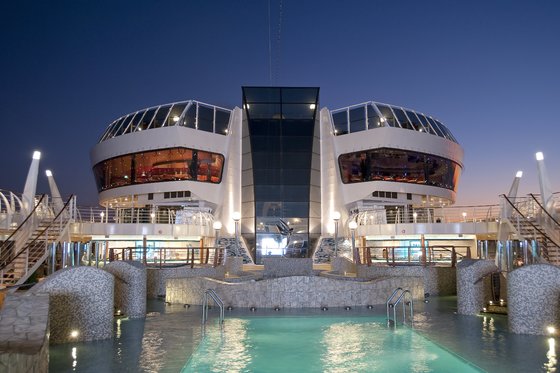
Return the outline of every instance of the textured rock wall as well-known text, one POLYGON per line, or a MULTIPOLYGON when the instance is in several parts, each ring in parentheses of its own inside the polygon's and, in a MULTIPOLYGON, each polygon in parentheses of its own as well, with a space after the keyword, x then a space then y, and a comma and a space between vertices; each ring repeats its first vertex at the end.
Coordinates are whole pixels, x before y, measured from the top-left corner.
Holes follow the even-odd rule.
POLYGON ((484 281, 482 278, 498 269, 492 260, 486 260, 464 259, 457 265, 457 297, 458 313, 465 315, 474 315, 478 314, 490 299, 490 288, 488 285, 488 281, 484 281))
POLYGON ((334 257, 336 258, 332 258, 331 265, 332 271, 339 274, 350 273, 356 273, 356 268, 357 266, 349 259, 345 257, 334 257))
POLYGON ((266 308, 283 307, 288 308, 362 306, 372 304, 384 304, 389 296, 395 288, 400 287, 410 289, 415 299, 423 298, 423 287, 419 278, 414 277, 378 279, 364 282, 352 281, 345 281, 315 276, 293 276, 256 281, 250 281, 239 283, 228 283, 214 279, 202 278, 169 279, 167 283, 167 290, 166 301, 171 303, 188 304, 201 304, 204 291, 211 288, 220 296, 226 306, 241 307, 261 307, 266 308))
POLYGON ((115 276, 114 307, 130 318, 143 318, 146 314, 146 293, 147 281, 146 268, 142 263, 135 261, 115 261, 105 265, 103 269, 115 276))
POLYGON ((0 372, 48 372, 49 352, 48 324, 49 320, 49 296, 45 294, 41 295, 27 295, 11 294, 5 299, 5 303, 0 313, 0 372))
POLYGON ((263 261, 264 266, 263 277, 266 278, 280 277, 295 276, 309 276, 313 275, 313 262, 311 258, 264 258, 263 261))
POLYGON ((508 316, 509 330, 515 333, 526 334, 547 334, 547 326, 553 326, 558 330, 560 327, 560 268, 556 266, 548 264, 536 264, 521 267, 509 273, 507 286, 508 294, 508 316))
POLYGON ((398 266, 394 267, 384 266, 377 266, 357 265, 357 276, 363 278, 374 278, 391 276, 402 277, 418 277, 422 279, 424 286, 424 292, 433 295, 452 295, 456 294, 456 269, 449 267, 438 267, 430 266, 426 267, 418 266, 398 266))
POLYGON ((111 338, 113 333, 114 303, 114 277, 110 273, 97 268, 84 266, 64 269, 52 274, 43 281, 32 288, 29 292, 33 294, 47 293, 50 297, 49 305, 50 343, 62 343, 74 341, 87 341, 111 338), (77 331, 77 335, 72 336, 73 331, 77 331))
POLYGON ((210 267, 198 268, 183 267, 177 268, 164 268, 160 269, 156 268, 147 268, 147 298, 156 298, 159 296, 165 296, 166 292, 166 280, 172 278, 204 277, 220 278, 224 278, 226 269, 223 265, 215 268, 210 267))

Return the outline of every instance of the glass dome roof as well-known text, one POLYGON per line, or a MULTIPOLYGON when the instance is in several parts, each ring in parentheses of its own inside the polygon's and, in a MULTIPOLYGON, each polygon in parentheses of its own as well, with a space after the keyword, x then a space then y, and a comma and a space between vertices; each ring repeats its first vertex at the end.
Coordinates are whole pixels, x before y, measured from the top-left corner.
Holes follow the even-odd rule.
POLYGON ((431 117, 407 108, 381 103, 372 101, 352 106, 331 111, 334 134, 337 136, 361 131, 374 129, 382 127, 390 127, 406 129, 425 133, 441 137, 457 143, 458 142, 449 129, 439 121, 431 117))
POLYGON ((140 131, 172 126, 181 126, 223 135, 227 135, 231 110, 207 104, 192 100, 156 106, 152 107, 128 114, 117 119, 110 124, 101 137, 99 143, 118 136, 140 131))

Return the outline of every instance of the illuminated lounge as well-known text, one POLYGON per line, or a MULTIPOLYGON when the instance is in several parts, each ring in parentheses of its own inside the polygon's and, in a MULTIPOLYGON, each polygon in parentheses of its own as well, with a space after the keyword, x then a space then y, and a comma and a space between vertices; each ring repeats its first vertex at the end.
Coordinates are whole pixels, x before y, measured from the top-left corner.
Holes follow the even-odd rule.
MULTIPOLYGON (((112 226, 99 233, 91 232, 92 241, 113 247, 146 245, 155 247, 197 246, 202 242, 212 244, 218 234, 222 237, 238 237, 245 256, 258 263, 267 256, 311 257, 328 238, 333 236, 333 212, 341 215, 336 221, 348 237, 348 222, 358 222, 357 232, 364 245, 375 245, 376 240, 386 240, 386 236, 373 235, 371 215, 384 222, 395 222, 396 210, 400 216, 399 221, 412 221, 413 212, 425 220, 434 214, 417 212, 421 209, 453 205, 462 169, 463 150, 451 132, 440 120, 415 110, 372 101, 334 110, 319 107, 319 87, 243 87, 240 107, 228 109, 192 100, 150 107, 123 116, 110 123, 91 152, 92 167, 105 217, 104 222, 160 222, 160 217, 165 217, 165 223, 174 223, 198 216, 199 227, 191 227, 184 231, 157 234, 153 227, 138 227, 134 234, 120 235, 118 226, 112 226), (211 228, 215 222, 224 227, 217 233, 211 228)), ((417 236, 403 238, 403 242, 417 242, 417 236)))

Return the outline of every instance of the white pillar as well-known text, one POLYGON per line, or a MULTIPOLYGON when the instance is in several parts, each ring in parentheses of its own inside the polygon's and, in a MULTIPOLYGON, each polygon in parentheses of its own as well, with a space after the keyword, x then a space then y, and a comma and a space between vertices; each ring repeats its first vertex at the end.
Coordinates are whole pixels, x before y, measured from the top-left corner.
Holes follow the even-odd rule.
POLYGON ((39 162, 42 154, 38 151, 34 151, 32 158, 32 161, 30 166, 25 184, 23 195, 23 207, 28 215, 34 207, 37 182, 39 166, 39 162))
POLYGON ((64 204, 58 188, 53 176, 52 172, 50 170, 46 170, 46 175, 48 180, 49 186, 51 193, 51 197, 55 211, 55 215, 56 214, 62 210, 64 206, 64 204))
POLYGON ((552 194, 548 177, 544 162, 544 156, 542 152, 537 152, 536 157, 538 170, 540 189, 541 193, 542 205, 551 216, 555 217, 552 194))

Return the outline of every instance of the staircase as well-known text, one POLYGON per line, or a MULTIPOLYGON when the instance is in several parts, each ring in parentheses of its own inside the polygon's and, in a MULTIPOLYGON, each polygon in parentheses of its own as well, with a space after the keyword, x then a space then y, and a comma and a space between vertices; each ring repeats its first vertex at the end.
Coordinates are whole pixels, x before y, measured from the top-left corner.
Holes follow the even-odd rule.
POLYGON ((48 256, 50 245, 69 240, 69 226, 74 217, 75 205, 75 197, 71 196, 60 211, 55 211, 52 206, 44 206, 42 198, 25 220, 0 247, 0 285, 16 285, 24 283, 45 261, 48 256))
POLYGON ((506 221, 517 238, 530 241, 536 240, 541 250, 541 254, 544 259, 551 264, 560 265, 560 223, 555 220, 542 206, 532 194, 530 194, 533 200, 530 205, 532 207, 523 206, 519 203, 515 204, 505 196, 503 196, 505 200, 512 208, 511 214, 507 217, 506 221))

